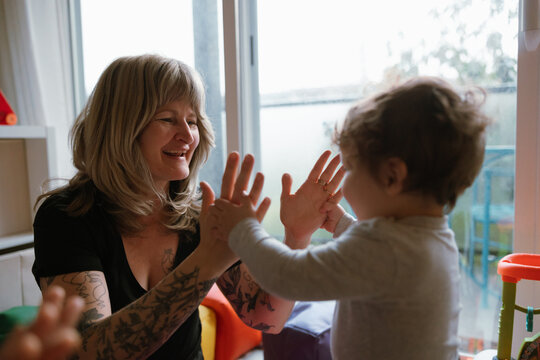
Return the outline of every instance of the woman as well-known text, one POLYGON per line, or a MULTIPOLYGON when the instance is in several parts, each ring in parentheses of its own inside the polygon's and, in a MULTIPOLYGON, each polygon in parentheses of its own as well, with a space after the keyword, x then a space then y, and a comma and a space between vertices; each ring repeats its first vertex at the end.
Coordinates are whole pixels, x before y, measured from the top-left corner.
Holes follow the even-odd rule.
MULTIPOLYGON (((82 342, 78 358, 147 358, 202 359, 198 306, 215 281, 243 321, 252 327, 274 333, 280 331, 294 303, 268 295, 255 283, 244 265, 235 263, 237 259, 227 246, 211 237, 206 222, 206 208, 214 201, 214 195, 207 183, 201 183, 203 198, 201 203, 196 181, 199 169, 207 158, 214 141, 211 125, 204 111, 204 89, 198 73, 179 61, 152 55, 118 58, 103 73, 72 129, 73 160, 78 172, 66 186, 44 194, 34 222, 36 260, 32 271, 43 292, 53 284, 64 288, 67 295, 80 295, 85 301, 80 329, 82 342)), ((234 153, 228 159, 223 179, 221 197, 234 200, 246 189, 253 166, 253 157, 247 157, 237 178, 238 154, 234 153)), ((251 198, 257 203, 264 179, 259 173, 251 190, 251 198)), ((260 219, 264 216, 269 204, 266 200, 260 207, 260 219)))

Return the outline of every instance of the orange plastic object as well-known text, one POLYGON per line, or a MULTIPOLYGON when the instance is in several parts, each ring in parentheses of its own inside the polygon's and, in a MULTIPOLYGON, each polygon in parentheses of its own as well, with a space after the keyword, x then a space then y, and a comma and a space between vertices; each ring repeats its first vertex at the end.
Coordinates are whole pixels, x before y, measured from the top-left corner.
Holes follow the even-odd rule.
POLYGON ((244 324, 236 314, 234 310, 228 301, 216 285, 214 284, 210 291, 202 302, 202 305, 207 306, 215 312, 217 325, 215 355, 215 360, 235 360, 261 343, 262 339, 262 333, 244 324))
POLYGON ((499 261, 497 271, 501 276, 502 280, 505 282, 517 283, 522 279, 540 281, 540 254, 515 253, 507 255, 499 261))
POLYGON ((10 106, 1 90, 0 91, 0 125, 15 125, 17 122, 17 117, 16 115, 10 106))

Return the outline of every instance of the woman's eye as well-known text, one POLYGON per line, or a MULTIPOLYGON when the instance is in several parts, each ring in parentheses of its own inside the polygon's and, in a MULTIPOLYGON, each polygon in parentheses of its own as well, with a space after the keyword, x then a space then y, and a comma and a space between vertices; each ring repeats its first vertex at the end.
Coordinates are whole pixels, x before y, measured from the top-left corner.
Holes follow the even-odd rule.
POLYGON ((171 118, 160 118, 156 120, 162 121, 168 123, 172 123, 173 121, 173 119, 171 118))

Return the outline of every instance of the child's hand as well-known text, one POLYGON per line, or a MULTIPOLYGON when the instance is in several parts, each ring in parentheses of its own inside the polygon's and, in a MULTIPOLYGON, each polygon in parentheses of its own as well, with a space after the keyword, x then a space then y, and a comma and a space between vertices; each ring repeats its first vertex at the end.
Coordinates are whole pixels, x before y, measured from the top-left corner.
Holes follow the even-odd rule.
POLYGON ((69 357, 80 344, 81 340, 78 332, 75 328, 83 309, 84 303, 83 299, 77 296, 72 296, 65 301, 65 290, 57 286, 52 286, 43 293, 43 300, 35 320, 28 326, 18 327, 13 330, 2 345, 0 352, 0 358, 5 360, 36 359, 60 359, 69 357))
POLYGON ((331 151, 325 151, 316 162, 306 180, 294 194, 291 194, 292 180, 290 174, 284 174, 282 178, 282 188, 280 218, 285 227, 287 244, 293 248, 302 248, 308 245, 311 234, 319 228, 325 223, 327 216, 326 211, 320 211, 326 202, 335 196, 334 193, 338 187, 345 173, 342 167, 334 174, 340 162, 340 158, 338 154, 331 160, 325 168, 325 165, 331 155, 331 151), (289 242, 293 239, 293 243, 289 242))
POLYGON ((320 212, 326 215, 325 220, 321 227, 331 233, 334 233, 338 222, 345 213, 345 211, 339 203, 343 197, 342 188, 338 192, 329 198, 327 202, 321 207, 320 212))
POLYGON ((222 240, 228 241, 229 235, 234 226, 246 218, 251 217, 256 219, 260 222, 262 221, 270 205, 270 199, 266 197, 256 209, 253 203, 253 198, 245 192, 240 195, 237 204, 224 199, 217 199, 210 212, 217 226, 218 233, 219 233, 218 237, 222 240))

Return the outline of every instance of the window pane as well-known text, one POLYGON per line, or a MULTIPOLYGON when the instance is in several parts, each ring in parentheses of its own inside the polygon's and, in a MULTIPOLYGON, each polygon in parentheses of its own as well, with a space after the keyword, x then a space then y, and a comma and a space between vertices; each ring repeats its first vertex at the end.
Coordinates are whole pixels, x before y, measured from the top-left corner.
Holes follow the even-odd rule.
MULTIPOLYGON (((332 2, 307 0, 258 1, 260 112, 261 167, 266 177, 266 189, 274 203, 265 220, 265 227, 275 236, 283 236, 283 228, 279 219, 280 176, 285 172, 293 174, 293 192, 306 177, 314 161, 323 150, 329 148, 334 124, 342 119, 353 101, 371 94, 399 80, 416 75, 430 75, 443 77, 461 89, 470 84, 482 86, 488 92, 484 111, 496 121, 489 131, 485 166, 476 185, 464 194, 449 218, 461 255, 462 280, 461 301, 463 305, 460 322, 461 351, 475 352, 483 347, 494 348, 497 338, 499 302, 501 282, 496 273, 496 260, 512 250, 514 155, 516 115, 517 2, 490 1, 478 2, 456 0, 432 1, 427 0, 368 2, 337 0, 332 2)), ((319 229, 315 240, 325 241, 329 236, 319 229)))
POLYGON ((206 110, 213 123, 216 133, 217 145, 201 174, 202 179, 209 181, 215 190, 220 183, 223 166, 223 154, 224 150, 222 138, 223 118, 223 104, 222 100, 224 86, 222 46, 221 1, 217 0, 194 1, 188 0, 156 0, 151 2, 142 0, 81 0, 81 20, 85 86, 88 95, 91 92, 102 72, 113 60, 121 56, 138 55, 149 53, 157 54, 178 59, 194 67, 202 74, 207 90, 207 99, 206 110))

